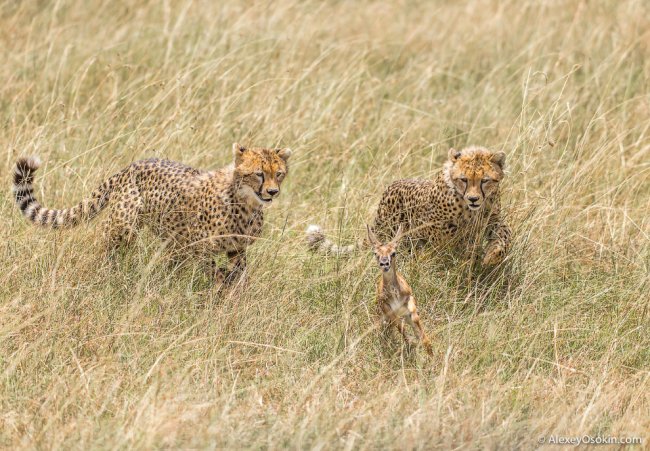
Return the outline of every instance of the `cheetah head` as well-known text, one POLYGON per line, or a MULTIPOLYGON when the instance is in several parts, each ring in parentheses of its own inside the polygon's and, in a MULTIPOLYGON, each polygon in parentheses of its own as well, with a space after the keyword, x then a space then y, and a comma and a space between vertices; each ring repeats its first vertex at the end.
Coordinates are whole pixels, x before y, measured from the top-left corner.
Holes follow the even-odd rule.
POLYGON ((448 160, 444 167, 444 174, 447 185, 461 196, 470 210, 478 210, 483 206, 485 199, 490 197, 497 192, 499 184, 504 175, 505 153, 501 151, 492 151, 482 147, 472 146, 459 151, 453 149, 449 149, 448 160))
POLYGON ((247 147, 234 143, 233 148, 235 164, 234 175, 239 184, 239 195, 245 197, 252 203, 258 205, 268 205, 280 193, 280 186, 288 171, 287 161, 291 155, 291 150, 287 148, 278 148, 274 149, 247 147))

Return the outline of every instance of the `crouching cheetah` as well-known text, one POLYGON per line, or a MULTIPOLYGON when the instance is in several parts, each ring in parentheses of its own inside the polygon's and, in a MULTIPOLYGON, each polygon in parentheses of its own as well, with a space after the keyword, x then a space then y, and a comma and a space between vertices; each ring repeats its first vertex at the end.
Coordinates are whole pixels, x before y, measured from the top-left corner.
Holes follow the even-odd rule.
POLYGON ((42 207, 35 197, 33 188, 34 174, 41 162, 35 157, 18 159, 15 169, 13 190, 17 204, 24 216, 34 224, 54 228, 70 228, 92 219, 108 206, 110 213, 104 223, 104 232, 110 249, 131 242, 136 231, 143 226, 148 226, 169 245, 173 251, 199 258, 206 263, 216 282, 237 280, 243 273, 246 265, 246 249, 261 233, 263 222, 263 206, 270 204, 280 191, 280 186, 287 173, 291 149, 247 148, 234 143, 234 163, 217 171, 198 170, 177 162, 153 158, 135 162, 109 178, 87 198, 72 208, 59 210, 42 207), (218 268, 214 258, 215 254, 225 253, 229 261, 229 269, 218 268))
MULTIPOLYGON (((496 265, 504 259, 510 243, 510 229, 501 217, 499 184, 504 177, 505 153, 491 151, 482 147, 472 146, 459 151, 450 149, 444 168, 430 180, 407 179, 394 182, 383 192, 372 228, 381 239, 389 239, 402 224, 405 233, 415 245, 456 241, 467 245, 485 233, 487 241, 483 258, 483 265, 496 265)), ((319 226, 311 225, 307 231, 307 241, 311 249, 329 253, 342 254, 351 252, 359 245, 338 246, 326 237, 319 226)))

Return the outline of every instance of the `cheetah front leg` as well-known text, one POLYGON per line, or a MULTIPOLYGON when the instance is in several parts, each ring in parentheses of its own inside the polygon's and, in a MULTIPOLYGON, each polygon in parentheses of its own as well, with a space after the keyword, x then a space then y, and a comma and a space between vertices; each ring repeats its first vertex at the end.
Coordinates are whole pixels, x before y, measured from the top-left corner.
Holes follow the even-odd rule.
POLYGON ((245 249, 240 251, 235 251, 227 252, 227 257, 229 261, 229 269, 225 281, 227 284, 240 283, 245 283, 245 271, 247 262, 245 249))
POLYGON ((492 219, 491 223, 488 227, 488 243, 485 250, 483 261, 483 265, 490 266, 494 266, 499 264, 504 260, 510 245, 511 230, 508 225, 497 216, 492 219))
POLYGON ((219 291, 224 284, 226 279, 227 274, 226 270, 218 265, 214 259, 210 259, 208 264, 209 268, 209 272, 212 279, 213 286, 219 289, 219 291))
POLYGON ((224 267, 218 264, 214 258, 208 258, 208 269, 214 286, 218 292, 227 286, 236 284, 240 284, 245 280, 246 256, 244 251, 236 251, 226 253, 228 260, 228 267, 224 267))

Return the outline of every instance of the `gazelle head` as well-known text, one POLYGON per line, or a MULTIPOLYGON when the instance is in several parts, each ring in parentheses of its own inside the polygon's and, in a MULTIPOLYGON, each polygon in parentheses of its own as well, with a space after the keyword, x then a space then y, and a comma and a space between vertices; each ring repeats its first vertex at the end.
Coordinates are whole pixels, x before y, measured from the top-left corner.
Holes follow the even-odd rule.
POLYGON ((398 245, 402 235, 402 226, 400 225, 394 238, 387 243, 383 244, 379 241, 369 226, 367 226, 368 238, 381 270, 385 272, 389 271, 394 262, 398 245))

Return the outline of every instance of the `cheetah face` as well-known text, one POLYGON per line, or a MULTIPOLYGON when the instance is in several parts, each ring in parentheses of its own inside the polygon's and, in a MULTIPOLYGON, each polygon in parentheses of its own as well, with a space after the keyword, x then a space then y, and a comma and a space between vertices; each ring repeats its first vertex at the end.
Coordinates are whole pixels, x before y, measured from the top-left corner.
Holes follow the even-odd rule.
POLYGON ((394 238, 389 242, 384 244, 379 241, 369 226, 367 226, 368 238, 379 266, 383 272, 389 272, 395 258, 397 249, 402 235, 402 227, 400 226, 394 238))
POLYGON ((280 186, 288 171, 287 161, 291 155, 291 150, 287 148, 268 149, 264 148, 247 148, 236 143, 232 147, 235 158, 235 168, 234 173, 239 183, 239 195, 249 200, 252 205, 268 205, 280 193, 280 186))
POLYGON ((504 174, 505 152, 493 152, 487 149, 479 147, 470 147, 460 151, 449 149, 449 159, 445 166, 445 177, 447 184, 463 197, 464 202, 470 210, 479 210, 484 205, 485 199, 490 198, 498 189, 499 184, 504 174))

